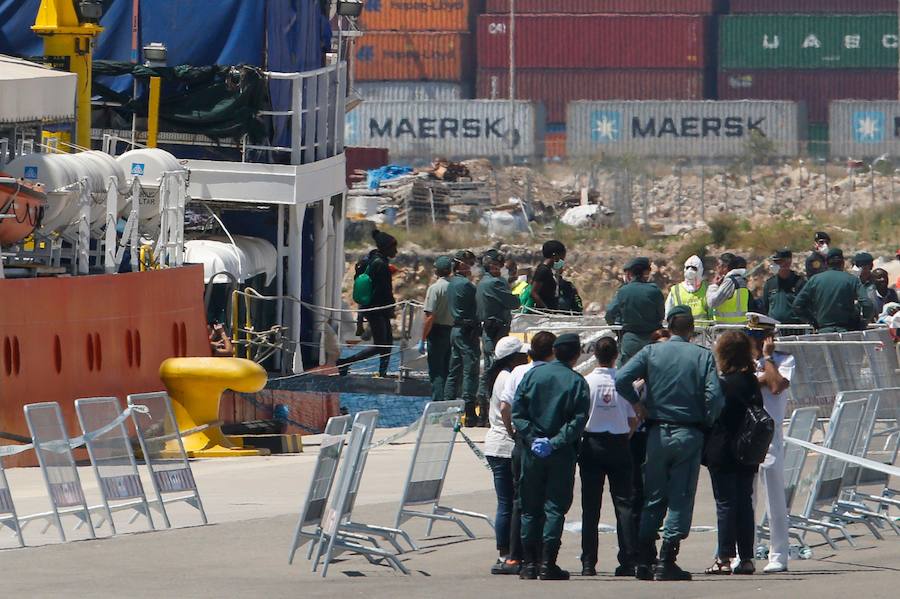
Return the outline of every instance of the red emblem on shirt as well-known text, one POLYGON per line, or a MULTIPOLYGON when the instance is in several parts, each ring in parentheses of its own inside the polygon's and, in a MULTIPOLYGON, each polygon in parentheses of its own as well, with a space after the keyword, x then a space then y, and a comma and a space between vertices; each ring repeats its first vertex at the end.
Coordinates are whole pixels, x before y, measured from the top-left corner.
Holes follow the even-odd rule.
POLYGON ((602 400, 607 404, 611 403, 613 398, 612 393, 607 393, 602 396, 602 400))

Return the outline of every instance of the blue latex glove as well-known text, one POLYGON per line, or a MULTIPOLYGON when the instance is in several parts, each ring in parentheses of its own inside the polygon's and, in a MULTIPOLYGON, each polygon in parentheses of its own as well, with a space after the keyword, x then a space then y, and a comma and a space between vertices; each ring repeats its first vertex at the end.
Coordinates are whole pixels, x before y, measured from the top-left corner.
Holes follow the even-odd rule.
POLYGON ((426 345, 424 340, 420 340, 418 347, 418 349, 419 353, 424 355, 426 352, 426 345))
POLYGON ((531 445, 531 450, 534 455, 540 458, 545 458, 551 455, 553 450, 548 438, 536 438, 531 445))

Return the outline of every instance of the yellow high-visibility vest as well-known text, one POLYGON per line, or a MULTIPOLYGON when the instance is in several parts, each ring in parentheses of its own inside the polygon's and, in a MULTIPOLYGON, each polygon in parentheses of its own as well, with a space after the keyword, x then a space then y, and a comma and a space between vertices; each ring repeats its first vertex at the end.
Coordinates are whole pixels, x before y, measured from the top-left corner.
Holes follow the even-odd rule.
POLYGON ((737 288, 734 294, 718 307, 713 310, 713 317, 716 323, 725 324, 742 324, 746 322, 746 314, 749 309, 750 293, 747 288, 737 288))
POLYGON ((674 305, 683 305, 688 306, 691 310, 695 320, 707 320, 709 317, 708 305, 706 299, 708 284, 704 281, 698 290, 693 292, 687 289, 683 282, 678 284, 672 288, 672 293, 674 300, 674 305))

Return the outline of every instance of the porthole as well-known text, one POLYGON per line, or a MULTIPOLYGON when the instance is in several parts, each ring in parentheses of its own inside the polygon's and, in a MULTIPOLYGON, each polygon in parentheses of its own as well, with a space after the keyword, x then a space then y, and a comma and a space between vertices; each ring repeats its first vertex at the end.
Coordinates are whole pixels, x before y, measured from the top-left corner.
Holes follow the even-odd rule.
POLYGON ((53 345, 53 358, 55 369, 57 374, 61 373, 62 367, 62 360, 61 341, 59 335, 55 335, 53 345))
POLYGON ((96 370, 99 371, 102 369, 102 348, 101 339, 99 333, 94 333, 93 339, 94 353, 95 362, 96 370))
POLYGON ((187 341, 186 326, 184 322, 180 322, 180 354, 183 358, 187 356, 187 341))
POLYGON ((142 352, 141 341, 141 336, 139 331, 135 329, 134 334, 134 362, 136 367, 139 368, 141 367, 141 356, 142 352))
POLYGON ((132 332, 129 328, 125 333, 126 360, 127 360, 128 367, 132 367, 134 362, 133 343, 133 339, 132 332))
POLYGON ((93 339, 92 335, 88 332, 86 340, 86 352, 87 364, 88 370, 92 372, 94 369, 94 348, 93 339))
POLYGON ((9 337, 4 337, 4 354, 3 358, 4 362, 4 369, 7 376, 10 376, 12 373, 12 353, 11 342, 9 337))
POLYGON ((180 348, 180 344, 179 331, 178 324, 173 322, 172 327, 172 342, 173 354, 176 358, 181 355, 179 352, 180 348))
POLYGON ((14 335, 12 343, 12 369, 14 374, 18 376, 20 372, 20 350, 18 337, 14 335))

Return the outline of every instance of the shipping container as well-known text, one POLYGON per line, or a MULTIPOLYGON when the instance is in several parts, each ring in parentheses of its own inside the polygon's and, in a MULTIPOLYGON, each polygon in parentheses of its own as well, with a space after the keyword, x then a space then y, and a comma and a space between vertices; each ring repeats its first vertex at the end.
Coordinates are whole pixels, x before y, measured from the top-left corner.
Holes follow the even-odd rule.
POLYGON ((366 0, 360 19, 362 27, 365 31, 383 30, 388 31, 471 31, 474 17, 483 10, 483 0, 366 0))
POLYGON ((355 72, 356 80, 362 81, 385 80, 412 80, 460 82, 470 78, 472 70, 473 39, 470 33, 400 32, 368 32, 357 42, 356 51, 355 72))
MULTIPOLYGON (((529 100, 544 103, 549 122, 565 122, 566 108, 570 102, 580 100, 648 100, 661 99, 684 100, 703 100, 706 96, 704 70, 670 69, 632 70, 516 69, 516 99, 529 100)), ((479 69, 477 73, 476 94, 478 98, 495 99, 509 98, 509 72, 505 69, 479 69)))
POLYGON ((719 68, 798 69, 897 68, 899 43, 897 14, 883 15, 735 15, 722 17, 719 32, 720 55, 719 68))
POLYGON ((549 133, 548 131, 545 135, 545 151, 544 153, 546 158, 566 158, 566 132, 559 132, 549 133))
MULTIPOLYGON (((544 14, 548 13, 561 14, 710 14, 720 11, 725 3, 721 0, 515 0, 515 14, 544 14)), ((510 8, 510 0, 487 0, 486 13, 502 14, 508 13, 510 8)))
POLYGON ((403 101, 434 100, 445 101, 467 99, 471 97, 470 86, 458 83, 442 82, 397 81, 380 81, 376 82, 354 82, 354 88, 362 98, 368 101, 403 101))
POLYGON ((798 14, 819 13, 841 13, 848 14, 871 13, 889 13, 897 11, 898 5, 897 0, 730 0, 730 13, 794 13, 798 14))
MULTIPOLYGON (((701 16, 555 15, 523 15, 516 17, 515 30, 516 52, 515 62, 518 68, 703 68, 707 63, 708 37, 710 18, 701 16)), ((478 68, 496 68, 509 67, 509 18, 502 15, 482 15, 478 20, 478 68)))
POLYGON ((834 100, 847 99, 876 100, 897 98, 898 73, 894 70, 871 70, 747 70, 719 71, 718 76, 718 100, 750 99, 755 100, 785 100, 805 102, 810 122, 828 122, 828 104, 834 100))
POLYGON ((829 132, 827 123, 809 123, 807 126, 807 146, 806 151, 808 155, 817 158, 825 158, 829 156, 829 132))
POLYGON ((723 158, 738 156, 745 152, 748 141, 755 130, 773 141, 778 155, 791 156, 798 154, 800 140, 805 136, 805 115, 801 105, 791 102, 721 102, 711 101, 689 102, 637 101, 633 102, 575 102, 569 105, 566 127, 568 157, 625 156, 723 158))
POLYGON ((415 102, 364 102, 346 116, 345 143, 349 145, 388 148, 392 159, 402 158, 429 161, 435 156, 444 156, 451 159, 482 157, 514 156, 520 160, 542 156, 545 117, 542 107, 535 103, 520 101, 463 100, 446 102, 421 101, 415 102))
POLYGON ((861 101, 837 101, 830 104, 829 131, 831 145, 830 156, 837 158, 872 158, 887 154, 895 158, 900 155, 900 102, 890 101, 865 102, 861 101))

